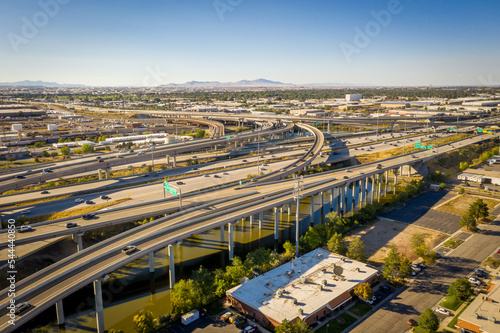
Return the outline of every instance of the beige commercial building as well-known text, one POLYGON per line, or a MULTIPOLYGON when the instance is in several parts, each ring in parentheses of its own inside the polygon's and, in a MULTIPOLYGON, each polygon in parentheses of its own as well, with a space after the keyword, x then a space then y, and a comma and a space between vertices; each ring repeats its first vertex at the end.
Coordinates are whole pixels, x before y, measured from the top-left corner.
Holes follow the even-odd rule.
POLYGON ((351 302, 354 295, 353 289, 359 284, 365 282, 372 284, 378 280, 379 272, 375 268, 363 263, 335 254, 319 248, 300 257, 292 262, 287 263, 227 291, 228 299, 234 307, 259 323, 268 326, 276 327, 285 319, 292 322, 303 321, 309 325, 320 320, 325 316, 337 312, 351 302))

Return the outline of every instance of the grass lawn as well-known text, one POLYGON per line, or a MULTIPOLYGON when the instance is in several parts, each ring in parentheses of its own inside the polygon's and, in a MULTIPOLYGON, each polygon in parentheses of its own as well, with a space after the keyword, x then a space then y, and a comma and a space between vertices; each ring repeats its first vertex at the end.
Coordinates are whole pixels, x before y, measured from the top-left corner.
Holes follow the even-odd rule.
POLYGON ((363 302, 364 301, 360 301, 355 304, 355 305, 351 307, 348 311, 360 317, 367 313, 368 312, 372 309, 372 306, 367 303, 363 302))
POLYGON ((447 326, 451 328, 455 328, 456 323, 458 322, 458 318, 470 304, 470 302, 465 306, 464 306, 462 310, 453 318, 447 326))
POLYGON ((488 266, 494 269, 498 268, 500 265, 500 259, 498 258, 492 257, 488 257, 482 264, 482 266, 488 266))
POLYGON ((455 238, 451 238, 442 245, 451 249, 455 249, 457 247, 462 243, 463 243, 463 240, 455 238))
POLYGON ((453 296, 447 296, 444 301, 441 302, 440 305, 441 306, 450 310, 456 311, 460 306, 463 302, 463 301, 457 299, 453 296))
POLYGON ((333 319, 328 323, 324 325, 317 330, 315 331, 318 333, 339 333, 345 329, 356 321, 356 318, 353 317, 345 313, 343 313, 338 317, 334 319, 333 319))

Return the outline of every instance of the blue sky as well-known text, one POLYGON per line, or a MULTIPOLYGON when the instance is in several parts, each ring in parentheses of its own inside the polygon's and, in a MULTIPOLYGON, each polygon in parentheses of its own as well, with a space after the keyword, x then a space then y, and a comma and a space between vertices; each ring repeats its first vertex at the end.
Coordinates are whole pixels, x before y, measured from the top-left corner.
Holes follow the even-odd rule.
POLYGON ((5 0, 0 2, 0 64, 0 81, 39 80, 92 85, 153 85, 191 81, 232 81, 262 78, 292 83, 337 83, 383 85, 471 85, 500 84, 500 46, 499 1, 431 0, 370 1, 366 0, 317 0, 313 1, 281 0, 264 1, 258 0, 99 0, 5 0))

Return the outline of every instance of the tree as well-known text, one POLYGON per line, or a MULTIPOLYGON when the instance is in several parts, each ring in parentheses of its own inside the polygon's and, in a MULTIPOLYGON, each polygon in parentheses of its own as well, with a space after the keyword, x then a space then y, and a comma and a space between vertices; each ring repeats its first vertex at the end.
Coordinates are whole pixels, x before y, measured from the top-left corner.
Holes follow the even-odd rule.
POLYGON ((64 142, 64 138, 59 138, 58 141, 59 143, 63 143, 64 142))
POLYGON ((327 244, 328 250, 335 253, 342 255, 345 255, 347 251, 347 248, 345 240, 343 238, 342 234, 335 232, 328 241, 327 244))
POLYGON ((289 322, 286 318, 282 322, 275 330, 276 333, 307 333, 311 332, 311 328, 304 322, 300 320, 297 321, 293 323, 289 322))
POLYGON ((459 191, 459 194, 464 194, 465 190, 462 186, 459 191))
POLYGON ((363 241, 358 237, 350 241, 348 248, 347 255, 349 258, 360 261, 364 261, 365 259, 365 248, 364 250, 365 245, 363 241))
POLYGON ((54 157, 58 156, 58 153, 56 152, 52 152, 49 154, 53 157, 54 157))
POLYGON ((433 310, 429 308, 426 308, 419 317, 418 321, 418 325, 427 332, 432 333, 436 332, 438 330, 440 321, 439 320, 439 319, 433 310))
POLYGON ((470 211, 470 210, 463 215, 459 223, 460 226, 462 227, 466 226, 467 230, 475 230, 476 226, 477 225, 476 220, 470 211))
POLYGON ((425 245, 425 236, 421 233, 416 233, 412 235, 410 239, 410 243, 412 244, 413 249, 415 249, 422 246, 423 245, 425 245))
POLYGON ((489 215, 489 211, 488 207, 486 203, 484 203, 482 199, 479 199, 470 205, 469 210, 470 211, 472 216, 476 219, 476 223, 480 218, 485 218, 489 215))
POLYGON ((374 293, 368 282, 364 282, 366 283, 361 283, 357 285, 354 289, 354 294, 359 297, 365 300, 371 300, 374 294, 374 293))
POLYGON ((194 281, 190 279, 186 280, 181 279, 175 284, 171 294, 172 312, 176 315, 181 315, 199 306, 195 291, 195 286, 194 281))
POLYGON ((460 166, 459 167, 461 171, 466 171, 464 170, 468 169, 469 166, 467 162, 460 162, 460 166))
POLYGON ((385 279, 392 283, 399 282, 399 281, 404 282, 405 278, 410 275, 412 270, 411 265, 409 259, 401 255, 397 250, 396 246, 392 245, 391 244, 391 248, 387 256, 384 260, 384 266, 382 272, 385 279))
POLYGON ((36 148, 40 148, 44 146, 44 143, 40 142, 35 142, 34 147, 36 148))
POLYGON ((83 144, 81 148, 83 152, 84 153, 90 153, 94 152, 94 147, 92 145, 88 144, 84 144, 84 146, 83 144))
POLYGON ((61 155, 66 156, 70 154, 70 150, 69 147, 63 147, 60 149, 61 155))
POLYGON ((286 241, 283 245, 283 247, 285 251, 284 255, 288 257, 290 257, 294 255, 295 253, 295 245, 293 245, 290 241, 286 241))
POLYGON ((150 333, 155 331, 158 323, 152 312, 144 310, 140 310, 138 314, 134 316, 133 320, 134 322, 134 327, 137 332, 142 333, 150 333))
POLYGON ((50 155, 47 150, 43 150, 41 153, 41 156, 44 157, 49 157, 50 155))
POLYGON ((458 279, 451 283, 449 288, 448 289, 448 295, 453 296, 458 299, 461 300, 466 300, 473 292, 471 285, 469 281, 465 279, 458 279))
POLYGON ((11 156, 11 158, 10 156, 7 160, 12 163, 13 162, 15 161, 15 158, 11 156))
POLYGON ((440 187, 441 190, 444 190, 446 186, 446 184, 444 183, 440 183, 439 187, 440 187))

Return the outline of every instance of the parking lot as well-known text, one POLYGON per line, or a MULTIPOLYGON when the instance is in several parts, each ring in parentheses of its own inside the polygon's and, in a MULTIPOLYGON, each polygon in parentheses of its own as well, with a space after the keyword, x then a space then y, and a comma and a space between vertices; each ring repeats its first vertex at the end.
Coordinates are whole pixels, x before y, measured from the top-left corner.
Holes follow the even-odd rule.
MULTIPOLYGON (((186 333, 190 333, 194 332, 201 333, 240 333, 245 327, 256 323, 254 323, 249 320, 246 321, 246 324, 240 325, 240 328, 237 327, 229 322, 225 322, 220 320, 220 316, 228 311, 225 311, 215 316, 209 316, 201 318, 186 326, 180 323, 177 323, 168 328, 167 328, 165 332, 186 333)), ((258 328, 257 332, 268 333, 268 331, 259 327, 258 328)))
POLYGON ((419 226, 448 234, 452 234, 460 229, 459 223, 461 218, 461 215, 435 210, 431 208, 454 197, 456 195, 451 193, 442 191, 427 191, 418 196, 382 215, 385 218, 419 226))

